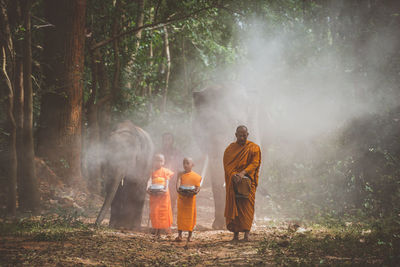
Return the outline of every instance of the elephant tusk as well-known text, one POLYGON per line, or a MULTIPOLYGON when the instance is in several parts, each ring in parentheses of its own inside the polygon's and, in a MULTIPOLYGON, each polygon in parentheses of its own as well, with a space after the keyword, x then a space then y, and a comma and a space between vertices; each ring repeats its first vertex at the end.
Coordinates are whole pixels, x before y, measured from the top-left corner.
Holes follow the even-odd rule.
POLYGON ((208 164, 209 158, 207 153, 205 160, 202 170, 201 175, 202 178, 200 183, 200 187, 201 187, 205 179, 206 174, 208 166, 208 164))

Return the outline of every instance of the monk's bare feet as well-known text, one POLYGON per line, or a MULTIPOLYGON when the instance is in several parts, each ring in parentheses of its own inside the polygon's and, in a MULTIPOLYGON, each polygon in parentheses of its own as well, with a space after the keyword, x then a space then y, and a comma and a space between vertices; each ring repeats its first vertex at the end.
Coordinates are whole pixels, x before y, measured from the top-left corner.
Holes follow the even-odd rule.
POLYGON ((244 237, 242 241, 247 242, 249 241, 249 231, 247 231, 244 233, 244 237))
POLYGON ((230 241, 235 242, 239 241, 239 233, 237 232, 235 232, 232 240, 230 241))
POLYGON ((178 236, 179 237, 176 237, 174 241, 177 242, 182 242, 182 237, 178 236))
POLYGON ((191 242, 192 232, 193 231, 190 231, 188 232, 187 243, 190 242, 191 242))

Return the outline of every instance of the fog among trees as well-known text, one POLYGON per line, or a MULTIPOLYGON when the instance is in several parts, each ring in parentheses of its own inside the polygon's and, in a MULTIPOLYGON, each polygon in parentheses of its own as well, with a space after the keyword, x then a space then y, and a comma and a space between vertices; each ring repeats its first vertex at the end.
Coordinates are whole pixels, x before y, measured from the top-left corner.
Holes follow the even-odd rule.
MULTIPOLYGON (((111 151, 105 144, 119 123, 129 120, 149 133, 156 150, 161 147, 162 133, 173 133, 176 148, 194 159, 196 172, 200 173, 205 163, 207 144, 220 154, 235 139, 234 132, 238 125, 246 124, 250 131, 249 140, 261 145, 262 163, 256 198, 256 224, 260 226, 279 219, 290 226, 300 224, 340 225, 361 223, 380 225, 391 237, 384 241, 388 253, 383 261, 365 263, 390 265, 398 259, 400 240, 398 234, 391 235, 400 228, 400 2, 393 0, 346 0, 224 1, 118 0, 110 1, 88 0, 0 0, 0 35, 1 73, 0 88, 0 215, 3 221, 53 214, 76 214, 92 223, 107 192, 107 164, 111 151), (195 101, 207 104, 206 123, 197 124, 200 110, 195 101), (194 99, 195 94, 210 88, 220 88, 214 96, 194 99)), ((205 173, 204 196, 212 186, 210 171, 205 173)), ((212 215, 214 208, 211 192, 203 208, 212 215)), ((259 250, 261 254, 274 248, 260 241, 259 250)), ((324 259, 321 263, 334 264, 344 263, 324 259)), ((274 264, 294 264, 290 260, 274 264)), ((312 260, 305 264, 319 264, 312 260)))

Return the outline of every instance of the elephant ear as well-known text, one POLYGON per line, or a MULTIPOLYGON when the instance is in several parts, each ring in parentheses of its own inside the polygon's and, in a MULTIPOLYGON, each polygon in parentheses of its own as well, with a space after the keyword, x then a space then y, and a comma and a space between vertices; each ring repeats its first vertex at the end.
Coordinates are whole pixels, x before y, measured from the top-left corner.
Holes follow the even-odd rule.
POLYGON ((141 171, 139 175, 144 176, 150 175, 150 171, 152 159, 154 151, 154 145, 149 134, 138 126, 135 126, 135 129, 137 141, 137 147, 138 151, 136 159, 137 163, 137 165, 141 171))
POLYGON ((206 101, 205 98, 204 93, 200 92, 193 92, 193 96, 194 106, 198 108, 199 107, 203 105, 206 101))

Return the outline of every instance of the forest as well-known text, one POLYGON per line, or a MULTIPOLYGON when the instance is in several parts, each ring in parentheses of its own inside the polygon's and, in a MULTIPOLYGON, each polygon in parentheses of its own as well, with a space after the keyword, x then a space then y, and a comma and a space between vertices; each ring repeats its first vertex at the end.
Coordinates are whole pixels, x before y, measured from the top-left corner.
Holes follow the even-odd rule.
POLYGON ((188 265, 221 266, 313 265, 396 266, 400 261, 400 2, 395 0, 181 0, 0 0, 0 110, 0 266, 184 266, 188 265), (164 133, 173 136, 174 147, 187 157, 193 158, 195 171, 202 174, 204 182, 197 198, 197 222, 191 243, 173 243, 176 233, 175 217, 171 234, 155 241, 149 226, 149 205, 146 191, 148 157, 162 150, 164 133), (225 195, 222 156, 225 148, 234 140, 237 125, 247 125, 250 134, 248 138, 261 147, 262 161, 257 189, 254 219, 249 242, 231 243, 229 233, 223 225, 225 195), (117 201, 123 204, 134 197, 141 205, 127 208, 130 215, 112 215, 117 201), (131 142, 127 133, 137 139, 131 142))

